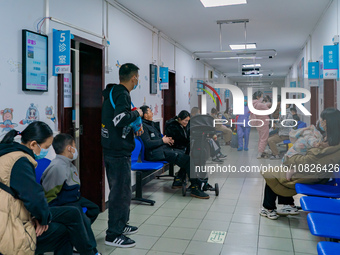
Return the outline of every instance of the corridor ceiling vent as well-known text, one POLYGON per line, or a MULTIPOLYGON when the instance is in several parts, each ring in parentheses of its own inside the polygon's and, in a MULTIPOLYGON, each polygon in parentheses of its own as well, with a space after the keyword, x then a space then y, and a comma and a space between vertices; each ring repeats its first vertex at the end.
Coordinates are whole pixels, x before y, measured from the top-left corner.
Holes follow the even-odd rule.
POLYGON ((247 4, 247 0, 200 0, 204 7, 218 7, 232 5, 247 4))

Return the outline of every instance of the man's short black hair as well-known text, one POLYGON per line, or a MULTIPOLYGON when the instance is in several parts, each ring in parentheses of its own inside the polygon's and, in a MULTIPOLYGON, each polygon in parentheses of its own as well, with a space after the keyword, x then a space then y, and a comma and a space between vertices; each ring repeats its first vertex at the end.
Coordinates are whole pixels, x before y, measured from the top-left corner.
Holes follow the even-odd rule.
POLYGON ((291 110, 289 111, 296 113, 297 113, 297 109, 293 107, 289 109, 291 110))
POLYGON ((135 65, 131 63, 126 63, 121 66, 119 70, 119 76, 120 82, 125 82, 129 81, 132 77, 134 75, 136 75, 137 76, 139 68, 135 65))
POLYGON ((147 114, 147 112, 150 107, 146 105, 144 105, 139 108, 142 110, 143 114, 142 118, 144 119, 144 114, 147 114))
POLYGON ((59 134, 53 139, 53 141, 52 145, 56 153, 57 154, 61 154, 65 150, 66 146, 70 145, 72 146, 75 140, 71 135, 63 133, 59 134))

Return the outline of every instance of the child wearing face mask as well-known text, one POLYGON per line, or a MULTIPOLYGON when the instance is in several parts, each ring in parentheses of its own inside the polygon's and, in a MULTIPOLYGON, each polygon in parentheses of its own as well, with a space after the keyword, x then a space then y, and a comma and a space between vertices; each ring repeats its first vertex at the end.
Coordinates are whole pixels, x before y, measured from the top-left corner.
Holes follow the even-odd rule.
POLYGON ((52 145, 57 155, 55 159, 53 159, 42 175, 41 181, 45 194, 49 206, 74 206, 78 208, 83 218, 84 224, 87 230, 92 247, 96 247, 96 242, 90 225, 95 221, 100 211, 98 206, 94 203, 81 196, 80 191, 80 180, 78 170, 72 163, 78 156, 78 152, 76 148, 75 141, 73 137, 67 134, 57 134, 53 141, 52 145), (88 208, 84 214, 83 212, 83 208, 88 208))

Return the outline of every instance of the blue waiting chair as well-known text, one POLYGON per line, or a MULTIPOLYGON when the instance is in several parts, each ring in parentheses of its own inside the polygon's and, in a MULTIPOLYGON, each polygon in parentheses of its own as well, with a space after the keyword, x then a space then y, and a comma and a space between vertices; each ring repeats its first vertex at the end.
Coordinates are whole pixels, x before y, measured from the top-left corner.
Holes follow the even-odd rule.
POLYGON ((301 206, 304 211, 319 213, 331 214, 340 215, 340 200, 321 197, 305 196, 304 196, 300 198, 300 202, 301 206))
POLYGON ((318 243, 317 247, 318 255, 339 255, 340 251, 340 243, 324 241, 322 241, 318 243))
POLYGON ((303 184, 299 183, 295 184, 295 188, 297 193, 311 196, 325 197, 332 198, 340 198, 340 172, 335 171, 333 176, 333 180, 325 184, 303 184))
MULTIPOLYGON (((156 161, 159 163, 163 163, 164 165, 169 164, 169 174, 167 175, 160 175, 156 176, 158 180, 161 177, 174 177, 174 165, 173 163, 169 163, 166 161, 156 161)), ((141 147, 140 158, 141 162, 146 163, 155 163, 155 161, 148 161, 146 160, 144 154, 145 156, 145 147, 143 142, 141 138, 139 137, 137 137, 137 141, 138 139, 141 145, 141 147)))
POLYGON ((340 232, 339 228, 340 222, 340 215, 335 215, 319 213, 309 213, 307 216, 307 220, 310 231, 313 235, 327 238, 336 239, 340 239, 340 232))
POLYGON ((163 168, 164 164, 160 162, 140 162, 140 156, 142 149, 142 144, 140 140, 136 138, 135 139, 135 147, 132 153, 131 158, 131 170, 136 172, 136 194, 134 198, 131 199, 143 202, 148 203, 151 205, 154 205, 155 201, 153 200, 146 199, 142 197, 142 190, 143 174, 147 171, 151 171, 158 170, 162 168, 163 168))
MULTIPOLYGON (((42 159, 36 160, 38 164, 35 170, 36 178, 36 182, 40 184, 41 182, 41 178, 44 172, 49 165, 50 165, 51 162, 52 161, 46 158, 44 158, 42 159)), ((87 207, 82 207, 83 213, 86 213, 87 211, 87 207)))

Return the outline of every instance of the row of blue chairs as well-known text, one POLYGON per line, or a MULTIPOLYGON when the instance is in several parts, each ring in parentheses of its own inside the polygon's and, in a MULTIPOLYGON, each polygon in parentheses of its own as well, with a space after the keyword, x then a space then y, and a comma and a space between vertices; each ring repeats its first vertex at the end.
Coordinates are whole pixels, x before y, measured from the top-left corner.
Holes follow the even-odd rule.
POLYGON ((162 177, 174 177, 174 165, 169 163, 165 161, 160 161, 156 162, 152 161, 147 161, 144 156, 145 148, 143 142, 140 137, 135 137, 135 148, 132 153, 131 158, 131 170, 136 172, 136 182, 135 197, 131 199, 142 202, 147 203, 153 206, 156 201, 144 198, 143 198, 142 194, 143 178, 146 176, 150 176, 149 173, 159 170, 163 168, 169 164, 169 175, 156 176, 157 178, 162 177))
POLYGON ((334 173, 333 180, 325 184, 296 184, 295 187, 297 193, 307 195, 300 198, 301 207, 305 211, 310 212, 307 217, 308 226, 313 235, 322 237, 329 238, 331 242, 327 241, 318 242, 317 249, 319 255, 336 255, 340 254, 340 243, 336 242, 340 239, 340 199, 340 175, 338 171, 334 173))

